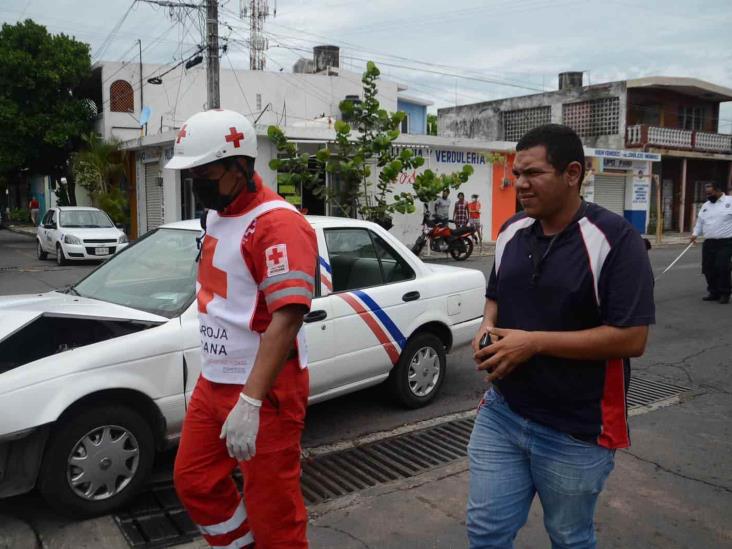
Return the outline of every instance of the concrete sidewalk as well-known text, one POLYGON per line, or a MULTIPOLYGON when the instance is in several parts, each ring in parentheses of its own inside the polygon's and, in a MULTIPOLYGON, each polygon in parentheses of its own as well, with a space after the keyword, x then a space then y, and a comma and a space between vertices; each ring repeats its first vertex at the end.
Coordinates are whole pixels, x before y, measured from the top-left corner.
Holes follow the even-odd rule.
POLYGON ((4 227, 12 232, 32 237, 35 237, 37 233, 37 227, 30 225, 5 225, 4 227))
MULTIPOLYGON (((617 452, 615 468, 599 501, 596 519, 598 548, 732 548, 732 481, 730 475, 728 414, 730 410, 730 394, 698 393, 684 398, 680 404, 631 418, 636 444, 630 450, 617 452)), ((467 547, 465 516, 469 474, 467 460, 463 459, 412 478, 382 485, 309 508, 309 538, 312 549, 422 549, 426 548, 455 549, 467 547)), ((32 525, 42 533, 37 536, 29 525, 0 514, 0 549, 22 549, 40 547, 52 549, 127 549, 127 544, 110 516, 82 522, 55 521, 32 525)), ((516 548, 542 548, 551 546, 543 527, 542 510, 536 497, 526 525, 516 539, 516 548)), ((178 547, 182 549, 202 549, 206 546, 201 538, 178 547)))

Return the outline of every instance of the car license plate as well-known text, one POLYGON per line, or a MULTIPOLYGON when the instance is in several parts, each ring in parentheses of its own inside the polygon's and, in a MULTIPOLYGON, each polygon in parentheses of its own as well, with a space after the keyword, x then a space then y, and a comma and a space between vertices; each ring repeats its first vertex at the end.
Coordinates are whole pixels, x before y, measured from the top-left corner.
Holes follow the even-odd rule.
POLYGON ((95 249, 95 255, 109 255, 109 248, 105 247, 99 247, 95 249))

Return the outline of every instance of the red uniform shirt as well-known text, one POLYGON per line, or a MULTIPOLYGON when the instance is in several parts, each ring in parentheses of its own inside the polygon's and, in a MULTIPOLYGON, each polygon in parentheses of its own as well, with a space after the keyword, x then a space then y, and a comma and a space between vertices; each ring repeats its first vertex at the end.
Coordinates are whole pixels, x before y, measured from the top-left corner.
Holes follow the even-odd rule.
MULTIPOLYGON (((300 214, 290 210, 278 209, 265 213, 256 219, 243 239, 241 247, 244 260, 256 283, 260 286, 271 273, 272 257, 273 252, 278 255, 277 261, 287 262, 288 273, 299 272, 307 279, 289 278, 278 283, 269 285, 258 292, 256 308, 252 323, 252 330, 263 333, 271 321, 272 313, 287 305, 298 304, 310 309, 311 298, 300 294, 293 294, 279 297, 275 294, 286 288, 299 287, 307 289, 312 297, 315 285, 307 280, 314 280, 318 255, 315 231, 306 219, 300 214)), ((254 179, 257 189, 256 193, 244 191, 223 211, 223 215, 235 215, 245 213, 265 202, 282 198, 274 191, 264 186, 260 176, 255 173, 254 179)))

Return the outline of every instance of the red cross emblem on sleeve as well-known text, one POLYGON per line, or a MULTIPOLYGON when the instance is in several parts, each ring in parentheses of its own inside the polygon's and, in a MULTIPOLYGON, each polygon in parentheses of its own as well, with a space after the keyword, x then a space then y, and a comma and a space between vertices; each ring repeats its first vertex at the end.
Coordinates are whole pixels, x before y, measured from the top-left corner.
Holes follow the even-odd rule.
POLYGON ((197 298, 198 311, 207 314, 207 306, 213 300, 215 295, 226 298, 228 285, 226 272, 214 266, 213 259, 218 240, 208 234, 204 239, 203 246, 198 273, 198 280, 200 287, 197 298))
POLYGON ((287 255, 287 249, 285 244, 277 244, 266 249, 265 254, 267 269, 267 275, 268 277, 286 273, 289 272, 289 267, 287 255))
POLYGON ((226 142, 233 142, 235 148, 240 148, 240 141, 244 139, 245 135, 241 132, 238 132, 235 127, 229 127, 230 133, 225 136, 226 142))

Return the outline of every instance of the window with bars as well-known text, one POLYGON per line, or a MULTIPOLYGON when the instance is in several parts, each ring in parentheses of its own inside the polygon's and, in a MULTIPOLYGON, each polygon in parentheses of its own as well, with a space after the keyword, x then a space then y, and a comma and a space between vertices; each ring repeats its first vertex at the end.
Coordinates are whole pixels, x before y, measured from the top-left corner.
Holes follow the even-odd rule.
POLYGON ((551 119, 551 107, 547 106, 537 107, 502 112, 504 139, 508 141, 518 141, 525 133, 534 128, 541 125, 550 123, 551 119))
POLYGON ((115 80, 110 86, 110 110, 113 112, 134 112, 134 94, 132 86, 126 80, 115 80))
POLYGON ((696 130, 701 131, 703 128, 705 109, 701 106, 680 106, 678 115, 679 119, 679 127, 685 130, 696 130))
POLYGON ((576 131, 579 136, 584 137, 606 135, 613 135, 619 133, 620 110, 618 97, 611 97, 581 102, 563 104, 563 123, 576 131))

